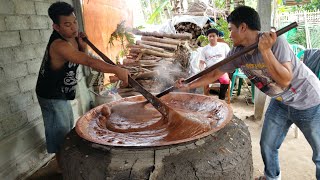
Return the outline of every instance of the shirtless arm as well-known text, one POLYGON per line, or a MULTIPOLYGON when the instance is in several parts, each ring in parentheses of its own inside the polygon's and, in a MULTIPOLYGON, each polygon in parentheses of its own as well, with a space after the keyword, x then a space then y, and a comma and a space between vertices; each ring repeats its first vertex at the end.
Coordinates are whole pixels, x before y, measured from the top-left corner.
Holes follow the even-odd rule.
POLYGON ((269 72, 273 80, 283 88, 288 87, 291 82, 293 76, 292 71, 292 67, 290 62, 283 63, 281 64, 276 58, 271 50, 272 45, 275 43, 276 39, 276 34, 273 32, 269 32, 271 33, 266 33, 260 37, 258 46, 261 53, 264 61, 269 72))
POLYGON ((108 64, 101 60, 92 58, 90 56, 83 52, 79 51, 67 42, 63 40, 57 40, 52 43, 52 44, 50 48, 50 54, 53 59, 57 59, 59 61, 70 61, 70 62, 83 65, 88 66, 98 71, 106 73, 114 73, 119 79, 123 81, 123 85, 126 86, 128 83, 128 74, 129 74, 127 70, 110 64, 108 64))

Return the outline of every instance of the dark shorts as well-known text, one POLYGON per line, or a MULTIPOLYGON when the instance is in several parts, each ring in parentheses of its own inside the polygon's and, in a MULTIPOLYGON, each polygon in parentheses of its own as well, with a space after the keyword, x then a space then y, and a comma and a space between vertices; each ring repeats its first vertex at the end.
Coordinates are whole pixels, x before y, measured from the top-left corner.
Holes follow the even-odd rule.
POLYGON ((38 100, 41 108, 44 123, 46 140, 47 149, 48 153, 55 153, 59 152, 62 145, 65 137, 68 132, 73 128, 74 124, 74 119, 72 109, 70 102, 66 100, 54 99, 48 99, 42 98, 38 96, 38 100))

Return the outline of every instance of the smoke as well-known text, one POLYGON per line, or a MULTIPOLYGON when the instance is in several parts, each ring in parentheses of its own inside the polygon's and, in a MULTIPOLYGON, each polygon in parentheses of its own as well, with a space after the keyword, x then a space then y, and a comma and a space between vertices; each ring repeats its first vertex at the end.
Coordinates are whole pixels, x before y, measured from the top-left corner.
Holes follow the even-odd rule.
POLYGON ((155 78, 155 81, 159 83, 155 83, 153 88, 157 90, 156 91, 160 92, 169 87, 173 85, 175 81, 179 79, 180 78, 186 78, 187 74, 188 73, 184 72, 182 67, 179 63, 175 63, 165 60, 161 60, 159 65, 154 68, 154 70, 158 72, 158 74, 155 78))

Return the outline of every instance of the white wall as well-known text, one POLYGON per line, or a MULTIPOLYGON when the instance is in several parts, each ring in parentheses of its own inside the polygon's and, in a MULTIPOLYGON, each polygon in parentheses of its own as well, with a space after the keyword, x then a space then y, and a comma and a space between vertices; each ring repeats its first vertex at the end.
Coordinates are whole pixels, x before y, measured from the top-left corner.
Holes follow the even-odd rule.
MULTIPOLYGON (((39 69, 47 42, 52 31, 51 26, 52 22, 47 15, 47 8, 56 0, 0 0, 0 179, 22 179, 32 173, 45 163, 51 156, 46 153, 43 122, 40 108, 38 104, 35 92, 35 86, 39 69)), ((85 79, 82 73, 82 66, 79 69, 79 85, 76 100, 72 101, 75 117, 76 118, 89 109, 90 95, 86 86, 85 79)), ((65 1, 72 4, 72 0, 65 1)))

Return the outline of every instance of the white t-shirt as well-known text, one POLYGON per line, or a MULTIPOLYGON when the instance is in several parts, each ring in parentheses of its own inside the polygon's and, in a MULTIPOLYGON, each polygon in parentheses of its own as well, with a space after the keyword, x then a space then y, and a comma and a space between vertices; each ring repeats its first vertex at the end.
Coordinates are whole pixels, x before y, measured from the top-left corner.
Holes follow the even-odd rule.
POLYGON ((205 61, 207 67, 211 66, 217 63, 226 58, 227 55, 230 50, 229 46, 225 43, 220 42, 216 42, 218 43, 214 46, 210 46, 210 44, 206 45, 202 50, 200 56, 200 60, 205 61))
POLYGON ((199 67, 200 57, 199 59, 202 49, 205 47, 200 47, 195 50, 191 52, 190 59, 189 71, 189 75, 194 75, 200 72, 201 71, 199 67))

